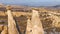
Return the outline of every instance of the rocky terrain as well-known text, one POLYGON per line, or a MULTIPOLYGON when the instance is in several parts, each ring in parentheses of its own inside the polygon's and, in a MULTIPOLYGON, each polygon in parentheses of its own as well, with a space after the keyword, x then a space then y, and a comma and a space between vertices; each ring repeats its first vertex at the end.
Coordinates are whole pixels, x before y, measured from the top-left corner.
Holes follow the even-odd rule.
MULTIPOLYGON (((18 25, 19 29, 21 33, 22 34, 24 34, 26 30, 27 23, 27 19, 30 18, 31 20, 32 12, 33 9, 39 11, 39 16, 41 19, 42 25, 46 34, 50 34, 52 31, 53 34, 57 34, 55 33, 58 32, 58 34, 60 34, 59 31, 60 33, 60 11, 58 7, 58 9, 54 8, 42 8, 44 7, 38 8, 32 7, 28 7, 24 6, 26 7, 20 6, 11 6, 11 10, 14 18, 16 22, 18 25)), ((6 6, 2 6, 4 7, 0 7, 0 32, 2 32, 3 31, 5 27, 3 27, 8 25, 8 23, 7 13, 6 9, 7 11, 6 6)))

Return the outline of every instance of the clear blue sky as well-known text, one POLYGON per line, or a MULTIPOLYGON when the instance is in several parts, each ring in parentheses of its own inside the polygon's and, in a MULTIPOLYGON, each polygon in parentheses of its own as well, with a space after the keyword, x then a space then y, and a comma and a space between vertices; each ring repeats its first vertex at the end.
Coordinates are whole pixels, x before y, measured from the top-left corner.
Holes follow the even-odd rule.
POLYGON ((36 6, 34 5, 39 6, 47 6, 56 5, 60 5, 60 0, 0 0, 0 3, 7 4, 14 4, 25 5, 29 5, 34 6, 32 5, 36 6))

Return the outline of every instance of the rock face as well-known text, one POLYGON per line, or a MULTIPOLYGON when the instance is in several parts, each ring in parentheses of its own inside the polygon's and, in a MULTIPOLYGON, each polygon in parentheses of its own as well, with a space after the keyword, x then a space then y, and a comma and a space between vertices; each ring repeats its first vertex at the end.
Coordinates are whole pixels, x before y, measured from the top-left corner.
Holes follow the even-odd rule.
POLYGON ((26 34, 32 34, 31 31, 32 27, 30 19, 28 19, 27 22, 26 34))
POLYGON ((28 20, 28 22, 27 22, 27 31, 26 31, 26 34, 44 34, 43 27, 42 27, 42 24, 39 17, 38 11, 35 11, 34 9, 32 13, 32 19, 31 19, 31 22, 28 20), (28 24, 30 24, 28 25, 28 24), (30 22, 30 23, 29 22, 30 22), (29 27, 28 27, 29 26, 29 27))
POLYGON ((60 18, 57 16, 53 15, 49 18, 54 19, 52 25, 53 27, 60 28, 60 18))
POLYGON ((3 29, 3 26, 5 25, 0 25, 0 31, 4 30, 3 29))
POLYGON ((18 30, 17 30, 15 21, 14 20, 12 15, 11 10, 9 10, 7 11, 8 15, 8 34, 19 34, 18 30))
POLYGON ((1 33, 2 34, 8 34, 7 26, 4 26, 4 28, 1 33))

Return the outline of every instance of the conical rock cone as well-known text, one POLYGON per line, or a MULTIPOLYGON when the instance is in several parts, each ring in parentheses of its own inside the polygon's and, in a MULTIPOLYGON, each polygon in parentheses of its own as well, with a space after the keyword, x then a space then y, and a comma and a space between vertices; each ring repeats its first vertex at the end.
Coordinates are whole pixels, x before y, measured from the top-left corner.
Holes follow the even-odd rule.
POLYGON ((31 22, 32 28, 32 34, 44 34, 44 33, 43 29, 42 24, 39 17, 38 11, 34 10, 33 9, 32 16, 31 22))
POLYGON ((14 20, 12 15, 11 10, 7 10, 8 16, 8 34, 19 34, 19 33, 16 27, 16 24, 14 20))

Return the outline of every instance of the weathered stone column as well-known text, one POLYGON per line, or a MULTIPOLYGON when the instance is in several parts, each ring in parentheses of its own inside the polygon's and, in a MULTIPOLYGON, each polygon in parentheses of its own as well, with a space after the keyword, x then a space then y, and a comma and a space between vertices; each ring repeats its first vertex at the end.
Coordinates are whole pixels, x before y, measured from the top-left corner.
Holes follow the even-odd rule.
POLYGON ((16 24, 14 20, 12 15, 11 10, 7 10, 8 16, 8 34, 19 34, 19 33, 16 27, 16 24))
POLYGON ((27 28, 26 31, 27 29, 26 34, 44 34, 44 33, 43 29, 42 24, 39 17, 38 11, 34 10, 33 9, 32 16, 31 23, 29 19, 28 21, 27 24, 27 28))

